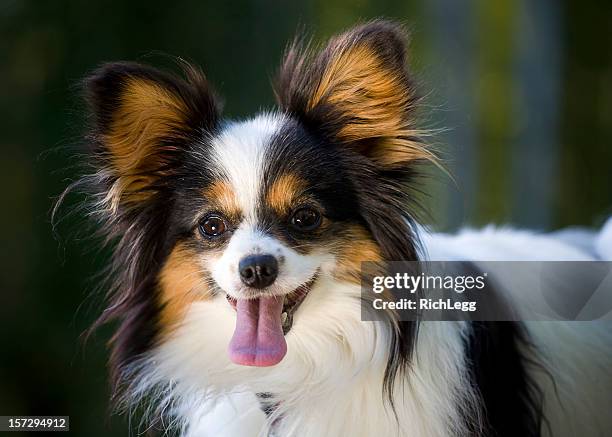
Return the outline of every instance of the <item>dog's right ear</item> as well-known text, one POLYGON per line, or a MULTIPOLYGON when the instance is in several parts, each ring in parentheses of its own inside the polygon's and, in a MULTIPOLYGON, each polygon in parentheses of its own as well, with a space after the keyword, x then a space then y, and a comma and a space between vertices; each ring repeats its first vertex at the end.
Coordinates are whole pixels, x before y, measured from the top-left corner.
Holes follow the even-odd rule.
POLYGON ((275 93, 280 107, 323 135, 325 139, 361 154, 382 168, 397 168, 416 161, 435 161, 435 157, 425 146, 420 137, 423 132, 415 127, 415 108, 419 100, 406 66, 407 36, 403 27, 390 21, 375 20, 358 26, 331 38, 321 50, 313 50, 299 39, 289 46, 281 66, 275 86, 275 93))
POLYGON ((156 183, 164 176, 172 173, 173 167, 191 144, 217 129, 220 109, 214 94, 200 70, 190 66, 184 68, 185 78, 172 75, 148 66, 134 63, 110 63, 102 66, 86 79, 84 85, 85 97, 92 115, 92 124, 90 136, 95 148, 96 165, 101 169, 108 184, 107 199, 113 209, 125 205, 131 206, 148 198, 157 190, 156 183))

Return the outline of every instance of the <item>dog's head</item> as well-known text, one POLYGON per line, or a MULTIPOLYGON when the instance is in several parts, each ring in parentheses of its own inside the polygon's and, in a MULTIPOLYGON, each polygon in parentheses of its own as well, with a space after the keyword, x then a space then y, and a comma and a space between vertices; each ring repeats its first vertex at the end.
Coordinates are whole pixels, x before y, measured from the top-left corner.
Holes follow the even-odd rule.
MULTIPOLYGON (((279 108, 245 121, 222 120, 218 100, 201 71, 189 66, 180 78, 143 65, 128 63, 105 64, 86 80, 85 88, 92 115, 93 164, 97 171, 87 179, 95 196, 95 209, 109 238, 115 245, 113 264, 114 285, 110 305, 101 320, 120 320, 113 342, 113 364, 117 371, 178 334, 194 308, 213 303, 233 325, 233 336, 225 336, 223 322, 210 321, 209 331, 217 330, 232 363, 265 367, 279 363, 288 351, 285 336, 307 316, 316 321, 318 304, 304 305, 309 299, 333 300, 336 287, 358 289, 361 261, 416 259, 416 245, 411 227, 409 187, 417 163, 432 159, 414 125, 416 97, 406 69, 405 35, 398 25, 376 20, 335 37, 320 51, 296 42, 288 48, 274 88, 279 108), (313 297, 312 289, 324 290, 313 297)), ((326 329, 313 322, 308 329, 326 329)), ((358 291, 350 297, 358 302, 358 291)))

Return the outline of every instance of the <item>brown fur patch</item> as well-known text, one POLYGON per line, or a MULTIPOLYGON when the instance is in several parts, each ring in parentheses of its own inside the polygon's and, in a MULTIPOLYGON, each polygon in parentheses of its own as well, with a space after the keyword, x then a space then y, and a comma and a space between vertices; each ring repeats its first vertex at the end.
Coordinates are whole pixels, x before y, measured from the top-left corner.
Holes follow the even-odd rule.
POLYGON ((379 247, 366 230, 361 225, 351 225, 338 243, 339 251, 337 254, 337 267, 334 275, 337 279, 349 282, 361 284, 361 263, 366 261, 377 262, 383 262, 383 257, 379 247))
POLYGON ((280 106, 293 113, 304 115, 342 143, 348 144, 380 165, 390 165, 417 160, 426 160, 436 162, 436 158, 425 146, 421 138, 426 132, 416 129, 414 110, 418 100, 405 66, 406 36, 401 27, 388 22, 373 21, 331 39, 327 46, 314 56, 309 47, 302 47, 299 41, 290 46, 282 66, 275 90, 280 106))
POLYGON ((406 112, 412 109, 412 96, 410 91, 405 93, 401 75, 394 74, 383 58, 367 45, 358 45, 344 50, 332 58, 317 89, 308 102, 310 110, 318 105, 331 104, 342 113, 353 115, 339 129, 338 136, 347 142, 359 142, 374 138, 378 139, 371 149, 364 152, 373 159, 385 164, 429 158, 429 154, 422 145, 406 139, 416 137, 416 131, 405 122, 406 112))
POLYGON ((160 272, 159 280, 160 292, 160 302, 162 306, 161 317, 162 330, 170 331, 181 323, 186 311, 193 302, 206 299, 211 296, 210 290, 204 281, 204 275, 198 263, 195 253, 184 245, 179 244, 174 248, 160 272))
POLYGON ((144 190, 154 179, 153 175, 163 164, 162 153, 171 150, 167 145, 165 150, 161 150, 160 140, 181 136, 180 132, 185 129, 187 108, 182 100, 156 83, 138 78, 129 78, 120 96, 120 103, 114 114, 108 130, 102 137, 108 148, 112 167, 120 176, 109 193, 116 203, 125 193, 127 200, 139 201, 148 196, 144 190), (134 197, 128 197, 134 193, 139 193, 134 197))
POLYGON ((186 109, 184 103, 177 97, 153 82, 131 78, 124 86, 120 106, 114 116, 109 132, 105 134, 105 139, 111 153, 113 163, 120 173, 124 174, 139 171, 146 160, 151 154, 157 140, 178 132, 184 126, 186 109))
POLYGON ((279 215, 282 215, 288 213, 294 205, 296 199, 303 190, 306 185, 305 181, 304 181, 294 174, 287 173, 280 176, 276 179, 267 192, 266 201, 279 215))
POLYGON ((220 210, 229 216, 237 216, 240 212, 240 207, 237 199, 232 187, 229 182, 223 180, 219 180, 214 182, 206 188, 203 194, 206 199, 212 204, 213 208, 220 210))

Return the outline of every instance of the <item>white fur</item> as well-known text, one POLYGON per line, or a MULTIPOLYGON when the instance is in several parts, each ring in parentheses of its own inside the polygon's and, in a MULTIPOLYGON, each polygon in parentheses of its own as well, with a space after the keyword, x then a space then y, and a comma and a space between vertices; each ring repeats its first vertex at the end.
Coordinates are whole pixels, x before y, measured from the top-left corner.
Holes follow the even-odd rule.
POLYGON ((232 187, 245 218, 246 222, 255 223, 256 219, 254 216, 261 186, 263 180, 264 160, 269 141, 282 125, 284 119, 282 115, 268 114, 263 114, 251 119, 240 122, 230 122, 223 130, 220 135, 213 139, 210 155, 211 167, 217 171, 217 176, 228 181, 232 187))
POLYGON ((600 258, 604 260, 608 260, 612 261, 612 216, 607 221, 595 243, 595 248, 597 251, 600 258))
POLYGON ((252 427, 264 418, 254 399, 248 393, 273 392, 280 403, 277 413, 283 417, 275 432, 281 436, 349 436, 393 435, 452 436, 464 434, 460 419, 463 409, 477 413, 474 404, 474 394, 466 388, 464 361, 462 355, 464 328, 456 323, 426 323, 419 341, 419 354, 409 375, 396 385, 394 396, 399 422, 395 418, 382 395, 382 379, 387 356, 388 331, 378 322, 362 322, 360 318, 359 289, 353 285, 334 282, 324 276, 298 311, 293 328, 287 336, 288 354, 279 365, 267 369, 233 365, 228 359, 226 349, 234 328, 235 314, 223 298, 193 305, 183 326, 173 337, 156 350, 145 372, 156 376, 148 384, 174 380, 173 395, 178 397, 177 413, 186 421, 186 436, 207 436, 214 429, 214 436, 235 435, 247 436, 265 435, 262 430, 252 427), (194 402, 194 388, 199 388, 202 394, 198 402, 194 402), (200 411, 215 405, 208 415, 200 416, 200 411), (227 412, 236 412, 234 421, 227 421, 227 412), (235 432, 240 423, 244 423, 240 433, 235 432), (156 370, 149 369, 153 362, 156 370), (195 410, 199 418, 192 417, 195 410))

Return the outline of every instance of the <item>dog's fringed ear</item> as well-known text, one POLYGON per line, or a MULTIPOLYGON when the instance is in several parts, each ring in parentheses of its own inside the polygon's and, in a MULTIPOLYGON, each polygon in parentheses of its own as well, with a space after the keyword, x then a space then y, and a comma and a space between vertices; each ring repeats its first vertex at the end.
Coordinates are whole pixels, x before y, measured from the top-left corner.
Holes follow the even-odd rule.
POLYGON ((415 160, 435 160, 431 152, 425 149, 420 137, 422 133, 414 127, 414 110, 417 99, 406 65, 406 45, 407 35, 401 26, 387 21, 376 20, 357 27, 331 39, 325 48, 316 53, 298 39, 288 48, 275 85, 275 92, 280 108, 299 118, 308 126, 322 133, 327 139, 353 148, 379 165, 392 166, 415 160))
POLYGON ((84 85, 85 97, 92 114, 90 139, 94 145, 95 164, 99 169, 100 182, 108 183, 106 198, 113 210, 124 204, 130 206, 149 198, 158 188, 157 183, 162 177, 171 173, 174 165, 190 144, 215 129, 219 121, 219 110, 215 97, 203 75, 198 69, 185 65, 183 79, 148 66, 132 63, 110 63, 102 66, 86 79, 84 85))

